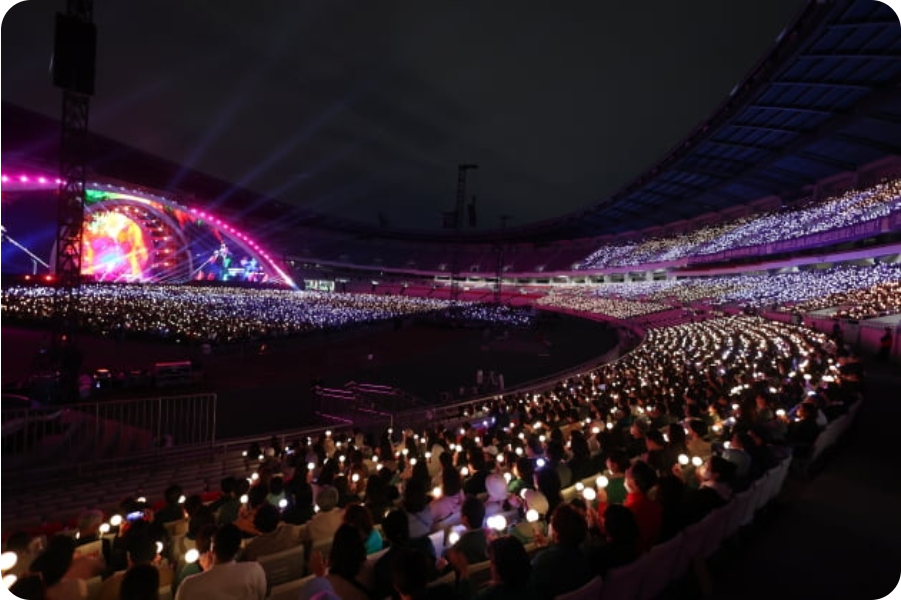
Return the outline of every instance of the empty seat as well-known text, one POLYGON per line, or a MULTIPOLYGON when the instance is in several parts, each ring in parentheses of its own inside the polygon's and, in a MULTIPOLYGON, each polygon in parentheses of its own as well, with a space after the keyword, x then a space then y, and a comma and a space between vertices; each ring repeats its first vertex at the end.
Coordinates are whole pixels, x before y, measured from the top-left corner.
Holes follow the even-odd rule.
POLYGON ((304 550, 302 545, 294 548, 259 558, 258 562, 262 566, 267 578, 267 585, 270 589, 278 585, 303 577, 304 571, 304 550))

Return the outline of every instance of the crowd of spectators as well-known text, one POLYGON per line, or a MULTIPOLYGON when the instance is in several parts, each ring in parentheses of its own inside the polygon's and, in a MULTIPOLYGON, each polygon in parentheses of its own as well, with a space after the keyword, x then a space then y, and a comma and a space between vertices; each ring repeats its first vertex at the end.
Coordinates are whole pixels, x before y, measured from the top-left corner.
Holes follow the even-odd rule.
MULTIPOLYGON (((186 522, 188 535, 215 540, 192 566, 199 573, 175 580, 177 600, 207 597, 222 585, 244 585, 250 597, 263 597, 266 580, 256 561, 286 545, 305 544, 313 581, 304 593, 326 590, 343 598, 409 597, 446 573, 458 573, 447 587, 430 589, 430 597, 469 597, 480 564, 492 563, 491 594, 551 599, 633 560, 726 502, 784 457, 808 455, 821 429, 861 398, 862 372, 856 359, 822 333, 745 315, 650 330, 644 344, 619 361, 561 381, 546 391, 500 395, 451 422, 431 423, 424 432, 392 427, 381 432, 331 431, 281 447, 277 441, 254 445, 246 451, 248 473, 223 479, 221 496, 210 504, 184 497, 180 486, 171 487, 153 512, 143 499, 128 497, 117 509, 121 516, 105 525, 116 528, 103 571, 124 570, 122 589, 142 561, 129 560, 136 537, 158 540, 165 555, 172 523, 186 522), (437 545, 427 536, 440 531, 449 534, 437 545), (294 539, 279 528, 299 527, 301 532, 294 539), (574 485, 579 495, 567 501, 562 494, 574 485), (316 550, 331 547, 327 562, 316 550)), ((42 573, 44 586, 78 579, 73 566, 74 544, 53 539, 29 568, 42 573)), ((147 576, 141 585, 160 586, 160 578, 147 576)), ((148 563, 166 569, 155 554, 148 563)), ((26 538, 15 546, 30 549, 26 538)))
POLYGON ((601 314, 620 319, 627 319, 656 312, 670 308, 666 305, 653 302, 646 302, 626 299, 620 296, 603 294, 594 289, 554 288, 547 294, 536 301, 537 306, 563 309, 585 313, 601 314))
POLYGON ((650 264, 674 260, 689 256, 713 254, 727 250, 797 238, 820 232, 833 230, 883 217, 901 211, 901 180, 893 179, 863 190, 855 190, 820 201, 808 203, 758 215, 740 218, 729 222, 701 227, 685 233, 642 241, 603 245, 583 261, 579 268, 584 269, 650 264))
POLYGON ((871 287, 834 293, 824 297, 810 299, 785 309, 803 312, 811 312, 835 307, 835 311, 828 316, 842 319, 857 320, 880 317, 895 314, 901 314, 901 281, 889 281, 882 283, 877 283, 871 287))
MULTIPOLYGON (((228 343, 288 336, 316 330, 332 330, 355 325, 409 317, 453 318, 480 324, 490 323, 501 326, 526 326, 532 321, 529 312, 502 306, 414 297, 235 288, 150 285, 110 285, 92 284, 79 287, 80 300, 77 305, 79 323, 87 331, 109 337, 145 337, 192 342, 228 343)), ((2 315, 5 322, 46 323, 54 313, 54 287, 15 286, 2 289, 2 315)))
POLYGON ((878 264, 871 266, 840 266, 827 269, 791 272, 771 275, 744 275, 740 277, 737 288, 712 299, 715 304, 736 304, 758 308, 798 303, 807 300, 827 297, 833 294, 851 291, 868 289, 883 283, 901 281, 901 264, 878 264))
POLYGON ((865 318, 901 312, 901 293, 901 265, 880 263, 869 266, 838 266, 820 270, 796 271, 772 274, 749 274, 621 283, 609 283, 598 286, 571 286, 555 288, 537 303, 542 306, 560 307, 583 312, 604 314, 618 318, 631 318, 698 302, 713 306, 733 305, 760 309, 775 306, 783 310, 813 311, 831 307, 844 307, 835 315, 850 318, 865 318))

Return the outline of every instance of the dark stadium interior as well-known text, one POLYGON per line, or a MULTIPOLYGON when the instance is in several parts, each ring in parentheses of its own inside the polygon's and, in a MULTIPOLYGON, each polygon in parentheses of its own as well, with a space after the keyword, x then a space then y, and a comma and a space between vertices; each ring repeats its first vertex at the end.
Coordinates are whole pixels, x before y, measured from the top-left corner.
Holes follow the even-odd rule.
POLYGON ((183 3, 171 0, 126 8, 103 0, 27 0, 5 14, 2 43, 3 547, 3 583, 34 599, 79 589, 73 597, 107 600, 130 572, 131 543, 165 559, 146 588, 163 600, 218 597, 221 568, 209 569, 200 528, 208 517, 226 548, 235 523, 243 537, 238 562, 251 598, 304 599, 323 586, 350 600, 393 596, 389 561, 420 543, 430 585, 409 597, 504 597, 576 600, 880 598, 901 583, 901 496, 896 433, 901 417, 901 28, 892 6, 873 0, 660 3, 653 8, 580 1, 563 11, 534 2, 366 4, 349 2, 183 3), (346 577, 348 549, 333 516, 358 504, 378 528, 355 521, 369 557, 346 577), (462 534, 479 517, 492 550, 472 559, 462 534), (505 539, 529 557, 512 576, 498 566, 505 539), (413 540, 393 539, 390 508, 398 511, 413 540), (47 562, 65 555, 62 581, 47 562), (264 519, 261 505, 279 518, 271 533, 264 519), (96 27, 96 61, 85 51, 96 27), (331 572, 317 563, 332 552, 331 572))

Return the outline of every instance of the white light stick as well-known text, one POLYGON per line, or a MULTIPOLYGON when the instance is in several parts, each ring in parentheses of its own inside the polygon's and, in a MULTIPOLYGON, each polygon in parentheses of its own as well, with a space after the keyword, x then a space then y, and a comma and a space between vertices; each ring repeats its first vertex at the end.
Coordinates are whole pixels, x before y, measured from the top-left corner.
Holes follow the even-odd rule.
POLYGON ((609 484, 609 480, 606 476, 602 475, 601 475, 596 478, 596 486, 600 488, 606 488, 609 484))
POLYGON ((191 548, 185 553, 184 558, 185 562, 189 564, 193 564, 198 560, 200 555, 199 551, 195 548, 191 548))
POLYGON ((7 551, 0 554, 0 570, 6 571, 12 568, 16 565, 18 558, 16 553, 12 551, 7 551))

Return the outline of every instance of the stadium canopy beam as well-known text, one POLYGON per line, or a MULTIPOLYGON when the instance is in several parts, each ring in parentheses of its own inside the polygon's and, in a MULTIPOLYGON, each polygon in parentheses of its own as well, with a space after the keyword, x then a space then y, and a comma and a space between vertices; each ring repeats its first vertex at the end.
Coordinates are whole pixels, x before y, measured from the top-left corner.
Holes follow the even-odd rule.
POLYGON ((758 125, 754 125, 735 123, 731 123, 724 126, 725 127, 730 127, 760 131, 779 133, 798 134, 803 134, 808 132, 808 130, 787 128, 782 127, 758 125))
POLYGON ((781 80, 770 82, 768 86, 797 87, 801 86, 813 88, 832 89, 839 88, 865 91, 869 91, 872 86, 863 83, 845 82, 839 82, 831 83, 814 81, 794 80, 781 80))
POLYGON ((901 154, 901 145, 892 144, 868 138, 864 138, 856 135, 848 134, 838 134, 836 137, 851 144, 869 148, 888 154, 901 154))
POLYGON ((852 29, 858 28, 862 26, 878 26, 882 27, 887 26, 898 26, 898 20, 897 18, 893 20, 889 19, 882 19, 861 21, 859 20, 828 24, 825 26, 827 30, 852 29))
POLYGON ((748 105, 749 108, 764 110, 769 110, 795 112, 824 115, 833 115, 842 114, 836 111, 803 106, 793 105, 763 104, 753 103, 748 105))
POLYGON ((841 170, 849 171, 853 171, 856 169, 856 165, 830 157, 825 156, 809 151, 799 152, 798 155, 803 158, 832 166, 841 170))
POLYGON ((723 146, 754 150, 762 150, 767 152, 771 152, 777 149, 772 146, 768 146, 756 144, 752 144, 741 142, 727 141, 710 138, 705 142, 711 144, 723 146))
POLYGON ((828 53, 818 53, 802 54, 798 56, 798 59, 807 59, 811 60, 828 59, 874 60, 889 60, 894 61, 898 58, 896 54, 888 54, 878 51, 863 51, 855 53, 838 53, 834 54, 828 53))

